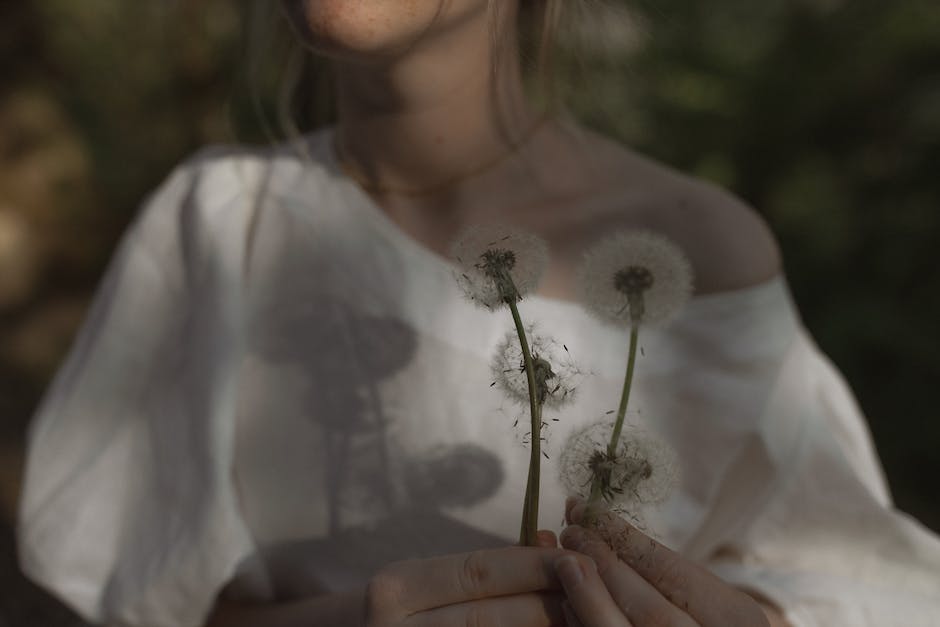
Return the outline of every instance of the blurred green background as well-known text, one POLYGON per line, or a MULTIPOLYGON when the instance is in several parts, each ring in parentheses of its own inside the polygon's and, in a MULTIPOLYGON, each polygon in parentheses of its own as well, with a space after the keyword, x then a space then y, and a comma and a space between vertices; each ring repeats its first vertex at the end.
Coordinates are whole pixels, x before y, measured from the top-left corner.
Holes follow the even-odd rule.
MULTIPOLYGON (((586 122, 661 160, 723 184, 761 210, 780 239, 791 287, 811 331, 848 378, 869 421, 899 507, 940 531, 940 504, 934 482, 940 475, 940 421, 931 404, 933 386, 940 383, 940 228, 940 1, 927 0, 636 0, 600 4, 565 35, 562 45, 580 55, 561 54, 560 78, 571 88, 568 103, 586 122)), ((18 490, 24 428, 76 329, 118 237, 145 196, 183 156, 210 142, 266 141, 264 119, 273 119, 278 50, 255 72, 249 72, 245 45, 255 24, 245 0, 183 0, 137 3, 108 0, 11 0, 0 3, 0 512, 0 626, 82 624, 17 574, 11 528, 18 490)))

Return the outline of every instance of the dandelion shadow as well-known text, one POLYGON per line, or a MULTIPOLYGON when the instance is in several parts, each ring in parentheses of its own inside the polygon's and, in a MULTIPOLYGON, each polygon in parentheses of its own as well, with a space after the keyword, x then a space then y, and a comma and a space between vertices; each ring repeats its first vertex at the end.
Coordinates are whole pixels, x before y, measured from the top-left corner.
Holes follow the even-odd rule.
POLYGON ((408 365, 415 352, 415 334, 401 321, 391 318, 358 313, 350 306, 334 300, 318 298, 300 301, 306 303, 283 310, 259 347, 265 358, 279 362, 301 380, 297 401, 310 421, 318 424, 323 443, 311 456, 322 452, 330 535, 336 535, 345 524, 344 511, 361 509, 367 502, 373 511, 393 512, 401 506, 402 489, 394 483, 388 431, 392 419, 381 401, 378 389, 380 383, 408 365))
POLYGON ((439 510, 474 505, 495 493, 504 480, 501 461, 485 449, 468 443, 416 449, 410 434, 426 418, 410 416, 407 395, 427 393, 420 389, 399 391, 393 380, 420 358, 418 337, 413 327, 399 317, 394 304, 409 287, 398 255, 371 242, 367 249, 325 229, 311 244, 309 230, 266 224, 262 216, 255 243, 258 259, 271 259, 253 268, 248 352, 264 381, 257 384, 257 397, 246 410, 246 428, 239 438, 244 458, 251 458, 253 482, 245 496, 255 514, 278 526, 290 525, 292 542, 261 541, 257 556, 278 598, 308 595, 315 590, 336 590, 362 583, 340 578, 362 576, 391 561, 505 544, 505 540, 466 526, 439 510), (290 512, 305 520, 285 523, 283 514, 265 514, 264 508, 281 508, 288 500, 290 512), (278 247, 264 255, 267 245, 278 247), (289 243, 295 237, 309 241, 289 243))
POLYGON ((504 480, 503 468, 498 458, 490 452, 478 446, 470 444, 460 444, 454 446, 442 447, 427 454, 422 458, 411 460, 406 467, 405 478, 410 501, 417 509, 432 510, 447 507, 469 507, 493 495, 504 480))
POLYGON ((403 369, 415 356, 415 335, 405 323, 386 317, 364 315, 336 303, 325 305, 306 307, 278 319, 277 330, 263 347, 267 356, 290 366, 306 380, 300 402, 322 433, 327 508, 328 526, 327 535, 265 546, 260 556, 277 597, 284 599, 300 598, 314 591, 342 590, 361 584, 358 578, 396 560, 428 557, 465 550, 506 545, 504 539, 479 531, 441 512, 444 508, 473 506, 494 494, 505 479, 501 462, 493 453, 473 444, 442 446, 418 454, 402 452, 388 433, 395 428, 395 412, 384 408, 377 385, 403 369), (295 338, 304 336, 318 347, 314 352, 295 338))

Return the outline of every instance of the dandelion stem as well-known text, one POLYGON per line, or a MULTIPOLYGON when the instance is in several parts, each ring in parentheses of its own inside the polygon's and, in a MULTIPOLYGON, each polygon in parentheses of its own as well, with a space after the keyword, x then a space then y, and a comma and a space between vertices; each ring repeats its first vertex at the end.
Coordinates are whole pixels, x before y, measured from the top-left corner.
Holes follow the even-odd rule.
POLYGON ((629 350, 627 367, 620 402, 614 427, 608 447, 608 453, 613 456, 616 452, 617 446, 621 433, 629 399, 631 390, 637 351, 639 325, 634 323, 631 328, 629 350))
MULTIPOLYGON (((629 400, 635 366, 638 341, 639 323, 634 323, 631 327, 627 366, 618 410, 611 436, 607 449, 608 456, 612 459, 617 455, 617 447, 621 434, 629 400)), ((603 495, 604 486, 601 485, 601 478, 596 473, 592 479, 591 490, 584 517, 587 522, 592 522, 596 515, 597 506, 603 495)))
POLYGON ((520 532, 520 544, 524 546, 535 546, 538 520, 541 449, 541 405, 538 401, 534 367, 523 324, 514 298, 505 300, 510 308, 521 346, 528 385, 531 421, 530 450, 530 462, 523 508, 522 526, 520 532))

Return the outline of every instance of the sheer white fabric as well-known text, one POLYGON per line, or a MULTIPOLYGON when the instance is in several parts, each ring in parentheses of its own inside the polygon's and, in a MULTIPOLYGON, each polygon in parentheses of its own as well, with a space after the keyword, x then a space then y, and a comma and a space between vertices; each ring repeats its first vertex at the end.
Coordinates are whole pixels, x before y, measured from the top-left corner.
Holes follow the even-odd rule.
MULTIPOLYGON (((23 570, 94 622, 154 627, 200 625, 219 591, 242 599, 273 600, 359 587, 377 567, 390 561, 513 542, 517 537, 525 475, 524 410, 501 397, 488 370, 491 352, 510 326, 509 316, 477 310, 456 290, 449 263, 401 232, 334 164, 327 129, 312 136, 307 159, 286 148, 265 152, 209 149, 182 165, 149 201, 125 236, 97 293, 92 310, 33 421, 18 529, 23 570)), ((752 288, 695 298, 677 322, 665 331, 644 331, 630 419, 660 433, 675 445, 684 464, 681 488, 649 524, 665 542, 713 567, 722 577, 778 601, 795 627, 940 624, 940 543, 922 527, 893 508, 863 420, 844 381, 803 330, 782 276, 752 288)), ((572 407, 550 416, 540 526, 560 529, 564 498, 554 461, 568 431, 617 406, 628 333, 601 325, 574 304, 535 296, 522 303, 522 314, 567 346, 585 374, 572 407)))

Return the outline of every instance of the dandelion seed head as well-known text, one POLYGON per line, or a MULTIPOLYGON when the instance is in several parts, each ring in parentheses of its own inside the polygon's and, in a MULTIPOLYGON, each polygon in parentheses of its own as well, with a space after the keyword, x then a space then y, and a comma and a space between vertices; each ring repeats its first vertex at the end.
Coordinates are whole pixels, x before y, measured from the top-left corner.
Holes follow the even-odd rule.
POLYGON ((626 295, 637 294, 641 294, 652 287, 654 283, 654 277, 651 271, 647 268, 643 266, 628 266, 617 271, 614 276, 614 286, 617 290, 626 295))
POLYGON ((577 273, 577 283, 581 302, 602 321, 618 325, 638 323, 660 327, 671 321, 688 301, 692 292, 692 274, 691 265, 680 248, 670 240, 654 232, 639 230, 635 231, 622 231, 601 240, 587 251, 577 273))
MULTIPOLYGON (((533 360, 533 367, 536 381, 542 383, 541 400, 544 408, 557 409, 576 400, 576 391, 584 376, 583 372, 562 344, 552 338, 537 331, 536 325, 531 324, 526 327, 526 334, 533 360)), ((523 354, 516 329, 510 329, 498 345, 491 362, 491 371, 497 383, 510 399, 524 406, 529 404, 528 378, 525 371, 523 354)))
POLYGON ((516 262, 515 253, 511 250, 500 248, 489 248, 480 255, 480 268, 484 274, 493 278, 497 278, 503 269, 510 270, 515 266, 516 262))
POLYGON ((495 310, 505 306, 507 298, 517 301, 535 291, 548 263, 548 245, 542 238, 515 228, 497 224, 472 225, 461 232, 451 246, 450 255, 459 266, 453 275, 466 297, 479 306, 491 310, 495 310))
POLYGON ((678 481, 678 461, 674 451, 668 444, 648 431, 637 426, 625 425, 614 453, 607 451, 613 427, 613 422, 602 421, 593 423, 573 432, 566 442, 559 459, 561 479, 569 493, 588 500, 595 477, 600 480, 602 495, 610 507, 630 511, 642 506, 659 504, 668 498, 678 481))

